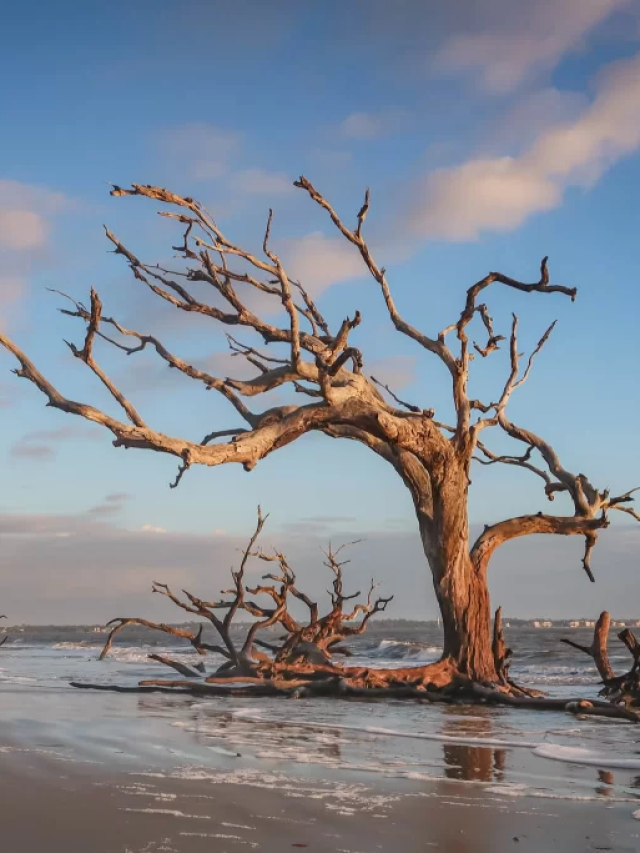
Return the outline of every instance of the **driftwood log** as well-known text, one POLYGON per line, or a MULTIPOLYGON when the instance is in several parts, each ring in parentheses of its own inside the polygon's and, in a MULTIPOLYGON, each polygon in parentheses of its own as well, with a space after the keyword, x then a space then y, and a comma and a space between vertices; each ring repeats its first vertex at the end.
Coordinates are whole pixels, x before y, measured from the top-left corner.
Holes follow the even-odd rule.
MULTIPOLYGON (((19 362, 15 373, 35 385, 51 407, 99 424, 112 433, 114 446, 169 454, 178 461, 177 487, 192 466, 237 463, 249 472, 265 457, 310 432, 361 443, 390 465, 411 493, 423 549, 442 616, 444 659, 431 667, 428 680, 442 684, 464 679, 510 687, 504 670, 497 671, 492 639, 488 571, 492 554, 505 542, 534 533, 583 537, 582 569, 594 581, 591 557, 600 530, 608 526, 610 513, 619 510, 640 521, 640 515, 629 506, 635 490, 610 492, 593 484, 585 474, 568 470, 550 442, 509 417, 507 404, 529 378, 534 361, 549 340, 556 323, 550 324, 522 366, 516 315, 505 335, 499 332, 483 299, 498 286, 522 297, 577 297, 577 288, 551 283, 546 256, 542 261, 538 278, 529 284, 495 271, 468 287, 460 313, 444 329, 425 332, 410 323, 395 304, 386 270, 375 259, 363 231, 371 207, 368 190, 353 226, 347 225, 335 209, 304 176, 294 185, 322 210, 373 279, 395 330, 441 363, 450 388, 454 411, 450 425, 437 419, 428 401, 418 405, 401 399, 391 388, 366 372, 366 359, 356 340, 364 316, 358 311, 331 326, 306 286, 291 275, 271 244, 272 212, 268 217, 261 253, 255 253, 231 241, 200 203, 160 187, 136 184, 127 189, 113 185, 111 196, 151 200, 161 206, 160 214, 183 228, 181 240, 173 249, 182 260, 169 267, 144 261, 108 229, 106 235, 115 253, 127 263, 137 283, 174 310, 206 317, 215 327, 225 329, 231 353, 256 369, 252 380, 213 375, 181 358, 148 330, 130 329, 104 311, 99 294, 92 288, 88 305, 64 293, 63 313, 80 320, 86 328, 82 345, 69 344, 71 351, 107 389, 123 412, 121 419, 91 405, 71 399, 56 389, 12 339, 0 332, 0 344, 19 362), (114 346, 129 358, 148 350, 200 387, 221 394, 235 414, 233 423, 203 427, 201 442, 166 434, 150 425, 99 364, 97 350, 104 345, 114 346), (561 493, 570 508, 568 516, 538 512, 491 522, 469 548, 468 497, 472 462, 487 466, 505 464, 537 477, 549 502, 561 493), (486 400, 474 399, 468 390, 473 359, 499 358, 505 341, 505 384, 486 400), (250 402, 275 389, 290 393, 287 404, 250 408, 250 402), (491 449, 489 438, 497 433, 497 440, 511 439, 519 450, 500 454, 491 449), (263 299, 272 302, 271 310, 256 314, 263 299), (244 342, 235 337, 240 331, 253 336, 244 342)), ((235 667, 239 653, 225 646, 235 667)))
POLYGON ((640 645, 632 631, 627 627, 619 633, 618 637, 630 652, 633 660, 631 668, 628 672, 616 676, 609 659, 608 652, 608 643, 611 621, 610 614, 603 610, 595 626, 592 644, 588 647, 577 643, 567 638, 562 639, 562 642, 585 653, 593 659, 599 674, 603 686, 600 691, 600 695, 608 698, 610 702, 617 704, 623 704, 630 708, 640 708, 640 645))

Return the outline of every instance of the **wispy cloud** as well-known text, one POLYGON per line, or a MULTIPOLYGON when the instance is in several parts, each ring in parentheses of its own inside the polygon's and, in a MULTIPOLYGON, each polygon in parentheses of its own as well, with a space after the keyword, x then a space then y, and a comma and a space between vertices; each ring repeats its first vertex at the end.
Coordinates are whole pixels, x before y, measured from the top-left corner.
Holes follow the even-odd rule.
POLYGON ((363 141, 376 139, 396 132, 402 128, 407 118, 406 112, 398 109, 376 112, 355 112, 347 116, 340 124, 338 128, 338 135, 345 139, 363 141))
POLYGON ((90 440, 102 440, 103 434, 99 429, 80 425, 67 425, 56 429, 32 431, 26 434, 11 447, 11 455, 15 458, 37 460, 43 460, 53 458, 56 454, 56 444, 63 442, 90 440))
POLYGON ((260 195, 274 196, 292 193, 294 189, 291 177, 287 174, 255 168, 242 170, 233 174, 230 179, 231 187, 242 193, 260 195))
POLYGON ((333 284, 361 277, 368 274, 365 265, 357 251, 343 239, 325 236, 322 232, 313 232, 300 239, 285 241, 283 245, 282 254, 293 277, 301 282, 312 296, 317 297, 333 284))
POLYGON ((600 75, 594 99, 576 118, 549 126, 518 156, 488 157, 472 159, 456 167, 440 169, 426 176, 412 193, 413 197, 409 217, 409 225, 413 233, 423 237, 456 240, 476 239, 483 231, 510 231, 520 226, 532 215, 555 208, 562 202, 565 190, 571 186, 591 187, 616 161, 640 148, 640 53, 630 59, 613 63, 600 75))
POLYGON ((47 188, 11 180, 0 179, 0 306, 5 316, 0 319, 0 325, 4 324, 9 309, 14 309, 26 292, 30 272, 41 263, 48 246, 55 216, 71 208, 73 203, 65 195, 47 188))
POLYGON ((11 447, 11 456, 17 459, 25 459, 41 461, 55 457, 55 449, 49 445, 29 444, 18 442, 11 447))
MULTIPOLYGON (((10 540, 12 557, 3 568, 3 603, 15 621, 75 622, 102 621, 126 611, 153 619, 176 620, 177 612, 163 597, 150 595, 152 580, 161 580, 204 596, 214 596, 229 584, 229 567, 237 563, 238 549, 246 545, 246 538, 223 533, 198 535, 165 531, 150 523, 137 531, 83 515, 23 515, 0 512, 0 534, 10 540)), ((372 576, 384 583, 384 590, 395 596, 390 616, 432 618, 437 612, 430 579, 417 531, 381 529, 354 524, 352 519, 302 519, 307 528, 266 529, 263 546, 282 548, 298 574, 301 587, 313 597, 324 601, 327 577, 320 565, 329 536, 337 543, 364 540, 350 551, 346 580, 350 590, 366 589, 372 576)), ((492 564, 492 581, 500 591, 502 605, 513 615, 533 616, 544 610, 551 616, 598 613, 602 603, 598 586, 579 582, 581 545, 574 537, 529 537, 498 553, 492 564), (554 589, 552 613, 549 609, 549 587, 554 589)), ((614 526, 603 535, 596 552, 598 566, 606 567, 610 611, 627 616, 629 590, 635 579, 638 530, 614 526)), ((470 531, 473 538, 481 527, 470 531)), ((249 529, 255 520, 247 518, 249 529)))
POLYGON ((160 149, 164 154, 179 162, 182 172, 197 180, 210 180, 226 175, 231 161, 237 153, 242 143, 242 135, 232 130, 203 122, 193 122, 164 130, 158 140, 160 149))
POLYGON ((127 501, 131 499, 132 495, 126 492, 119 492, 107 494, 102 502, 89 508, 86 515, 96 518, 109 518, 120 514, 124 508, 127 501))
POLYGON ((489 6, 485 24, 475 31, 453 33, 438 52, 435 65, 444 71, 469 73, 486 91, 503 94, 514 90, 540 72, 553 69, 568 51, 582 48, 588 35, 615 12, 631 5, 634 0, 539 0, 529 4, 500 1, 489 6))
POLYGON ((140 531, 144 533, 159 534, 163 534, 167 532, 167 531, 164 527, 156 526, 147 523, 141 526, 140 531))
POLYGON ((11 180, 0 179, 0 249, 20 251, 42 247, 46 243, 51 227, 50 218, 68 208, 72 204, 64 194, 46 188, 11 180))

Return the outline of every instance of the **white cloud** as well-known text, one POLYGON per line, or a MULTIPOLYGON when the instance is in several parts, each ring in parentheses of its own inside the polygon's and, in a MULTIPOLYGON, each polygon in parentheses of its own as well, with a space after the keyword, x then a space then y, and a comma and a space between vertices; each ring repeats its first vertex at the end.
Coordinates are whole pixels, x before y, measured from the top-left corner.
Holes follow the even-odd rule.
POLYGON ((516 156, 473 159, 456 167, 439 169, 427 176, 414 191, 408 225, 414 233, 424 237, 458 240, 474 239, 485 230, 509 231, 518 227, 531 215, 558 207, 568 186, 591 186, 614 162, 640 147, 640 53, 630 59, 614 63, 601 75, 593 101, 574 120, 560 121, 544 130, 522 154, 516 156))
POLYGON ((46 243, 50 228, 49 218, 69 207, 69 201, 64 195, 45 188, 9 180, 0 180, 0 249, 18 251, 42 247, 46 243))
POLYGON ((211 180, 225 175, 228 171, 230 161, 237 152, 241 144, 242 138, 240 134, 203 122, 193 122, 166 130, 160 135, 159 143, 161 150, 167 155, 180 161, 180 165, 189 176, 197 180, 211 180))
MULTIPOLYGON (((589 102, 585 93, 571 90, 564 91, 551 87, 545 87, 518 97, 515 103, 500 117, 493 118, 486 129, 486 139, 482 145, 482 151, 489 155, 520 149, 549 128, 562 123, 576 120, 588 106, 589 102)), ((454 159, 449 155, 448 163, 452 163, 454 159)))
POLYGON ((489 92, 501 94, 512 91, 541 71, 553 69, 568 51, 583 47, 586 36, 617 11, 629 6, 633 0, 536 0, 536 3, 494 3, 487 16, 485 25, 475 32, 453 34, 438 52, 435 65, 444 70, 470 73, 489 92))
POLYGON ((162 534, 167 532, 165 528, 158 526, 154 526, 149 524, 145 524, 141 526, 140 531, 145 533, 162 534))
POLYGON ((49 445, 18 443, 14 444, 10 451, 13 458, 26 459, 41 461, 55 457, 55 450, 49 445))
POLYGON ((406 116, 402 110, 389 110, 375 113, 367 112, 355 112, 346 117, 341 123, 338 129, 340 135, 347 139, 364 141, 378 138, 397 131, 406 116))
POLYGON ((243 193, 269 196, 287 194, 294 191, 292 178, 285 174, 256 168, 239 171, 233 175, 231 181, 234 188, 243 193))
POLYGON ((26 291, 30 271, 37 265, 41 265, 47 246, 52 224, 52 218, 70 207, 72 203, 63 194, 38 186, 0 178, 0 309, 3 315, 0 319, 0 328, 4 328, 9 317, 26 291))
POLYGON ((299 281, 315 298, 333 284, 368 275, 364 262, 355 248, 342 238, 330 238, 319 232, 312 232, 302 238, 286 242, 281 253, 287 264, 287 268, 293 278, 299 281))
POLYGON ((39 214, 28 210, 12 210, 0 211, 0 248, 19 250, 26 250, 38 247, 45 243, 49 232, 49 226, 45 218, 39 214))
MULTIPOLYGON (((0 512, 0 532, 5 549, 10 545, 10 558, 3 563, 3 608, 14 621, 53 623, 102 622, 122 613, 137 613, 150 619, 179 621, 179 613, 164 597, 151 595, 151 582, 157 579, 206 597, 214 597, 229 585, 229 567, 237 564, 238 550, 246 546, 246 536, 176 533, 154 536, 80 515, 19 515, 0 512)), ((263 545, 267 552, 273 545, 284 551, 297 572, 301 587, 313 597, 325 602, 326 573, 321 566, 320 546, 325 546, 329 538, 336 542, 364 539, 351 553, 347 579, 349 590, 366 589, 372 576, 383 582, 385 591, 395 596, 389 616, 434 618, 437 613, 430 576, 416 529, 363 528, 349 518, 336 522, 328 518, 327 527, 310 524, 308 519, 297 520, 307 528, 266 529, 263 545)), ((597 613, 602 609, 602 588, 581 581, 580 561, 582 544, 577 537, 535 537, 514 541, 498 551, 491 565, 490 580, 508 614, 531 617, 547 611, 551 617, 597 613), (549 588, 554 589, 553 606, 549 612, 549 588)), ((637 576, 638 529, 614 525, 604 533, 594 555, 594 567, 607 572, 607 609, 623 618, 628 614, 629 592, 637 576)), ((247 527, 251 530, 255 522, 252 512, 247 514, 247 527)), ((470 531, 473 539, 481 529, 479 524, 470 531)), ((255 573, 264 571, 255 565, 255 573)))
POLYGON ((57 453, 55 443, 69 441, 73 442, 85 440, 100 440, 104 437, 102 431, 95 427, 70 424, 54 429, 33 431, 22 436, 20 440, 11 447, 11 454, 13 458, 40 460, 53 458, 57 453))

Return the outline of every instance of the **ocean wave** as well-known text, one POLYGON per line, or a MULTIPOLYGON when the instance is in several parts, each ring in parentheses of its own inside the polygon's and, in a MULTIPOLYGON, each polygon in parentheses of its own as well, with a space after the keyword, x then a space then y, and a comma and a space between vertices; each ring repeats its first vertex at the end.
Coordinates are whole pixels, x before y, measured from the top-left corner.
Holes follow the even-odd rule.
POLYGON ((581 747, 576 747, 554 744, 540 744, 533 752, 540 757, 572 764, 578 764, 610 769, 640 769, 640 756, 635 758, 622 758, 603 754, 581 747))
POLYGON ((558 685, 582 685, 593 684, 598 678, 595 666, 534 664, 526 665, 518 665, 514 663, 511 672, 513 677, 527 683, 558 685))
POLYGON ((443 652, 442 647, 416 641, 405 641, 389 639, 383 639, 373 647, 355 650, 356 656, 384 660, 415 660, 432 659, 443 652))

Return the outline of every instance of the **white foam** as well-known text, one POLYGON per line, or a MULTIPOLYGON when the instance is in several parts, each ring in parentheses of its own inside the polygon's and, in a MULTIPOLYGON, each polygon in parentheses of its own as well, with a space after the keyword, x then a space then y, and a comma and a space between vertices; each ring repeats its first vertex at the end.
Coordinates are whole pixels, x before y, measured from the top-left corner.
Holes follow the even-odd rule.
POLYGON ((192 815, 186 814, 179 810, 164 809, 142 808, 139 809, 127 807, 129 808, 121 808, 120 810, 133 813, 150 814, 169 816, 179 818, 194 819, 209 820, 212 818, 208 815, 192 815))
MULTIPOLYGON (((522 797, 553 800, 602 803, 602 796, 598 795, 581 794, 565 792, 561 791, 553 792, 546 790, 538 790, 530 788, 523 784, 519 783, 505 783, 503 784, 497 784, 484 787, 484 792, 514 797, 522 797)), ((637 798, 633 797, 615 797, 615 803, 625 802, 637 803, 637 798)))
MULTIPOLYGON (((239 709, 231 710, 232 717, 241 718, 255 719, 262 716, 262 712, 258 710, 249 708, 243 708, 239 709)), ((191 706, 194 707, 209 707, 203 704, 204 705, 191 706)))
POLYGON ((616 769, 640 769, 640 757, 631 759, 613 757, 595 752, 588 749, 554 744, 541 744, 534 749, 534 754, 544 758, 571 763, 616 769))

